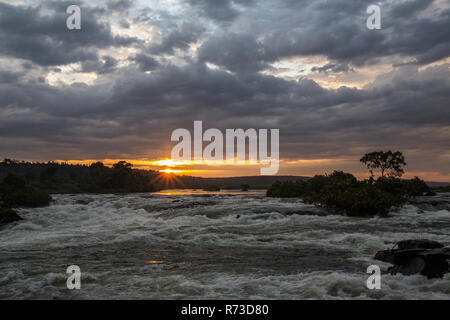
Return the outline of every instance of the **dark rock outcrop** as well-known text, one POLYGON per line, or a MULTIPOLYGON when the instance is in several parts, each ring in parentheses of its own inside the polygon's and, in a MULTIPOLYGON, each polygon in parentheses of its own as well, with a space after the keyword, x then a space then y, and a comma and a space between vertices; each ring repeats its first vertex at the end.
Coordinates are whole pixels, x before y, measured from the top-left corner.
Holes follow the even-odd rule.
POLYGON ((7 208, 0 207, 0 227, 9 223, 10 223, 17 221, 22 220, 22 219, 14 210, 7 208))
POLYGON ((376 253, 374 259, 390 263, 394 265, 387 270, 392 274, 400 273, 405 275, 420 274, 428 277, 429 278, 438 278, 443 277, 444 274, 450 271, 448 260, 450 260, 450 248, 446 248, 441 244, 437 242, 428 240, 407 240, 398 242, 393 249, 380 251, 376 253))

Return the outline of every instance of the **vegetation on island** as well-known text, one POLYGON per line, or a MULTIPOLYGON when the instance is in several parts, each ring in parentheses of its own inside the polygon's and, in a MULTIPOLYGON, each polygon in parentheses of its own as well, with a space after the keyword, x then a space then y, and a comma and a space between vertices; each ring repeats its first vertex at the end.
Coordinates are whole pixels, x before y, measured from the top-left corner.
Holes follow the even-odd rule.
POLYGON ((159 173, 152 171, 133 170, 132 164, 122 160, 109 168, 99 161, 88 166, 49 162, 43 163, 20 162, 15 160, 5 159, 0 165, 0 226, 21 219, 13 209, 20 207, 40 207, 49 205, 52 199, 50 194, 55 193, 118 193, 151 192, 159 190, 161 186, 158 182, 159 173))
POLYGON ((417 177, 411 180, 404 180, 400 179, 404 172, 403 167, 406 163, 401 152, 381 151, 366 154, 360 161, 366 165, 370 171, 371 175, 369 179, 359 180, 351 174, 340 171, 336 171, 328 175, 317 175, 308 180, 301 180, 294 182, 277 182, 268 189, 267 196, 272 197, 301 197, 305 203, 313 204, 325 208, 334 213, 343 214, 350 216, 363 216, 386 215, 394 208, 402 206, 409 197, 431 194, 431 190, 425 182, 417 177), (379 178, 375 179, 374 170, 380 170, 379 178))
POLYGON ((36 187, 32 186, 23 179, 10 173, 0 184, 0 193, 1 201, 4 206, 12 208, 17 207, 41 207, 49 205, 52 199, 50 195, 45 191, 36 187))
POLYGON ((118 193, 151 192, 160 190, 162 186, 158 178, 160 173, 150 170, 142 170, 134 169, 132 164, 125 161, 120 161, 109 167, 100 162, 96 162, 90 165, 75 165, 64 163, 49 162, 44 163, 21 162, 14 160, 5 159, 0 165, 0 177, 12 174, 26 180, 28 185, 45 191, 51 194, 83 193, 118 193))
POLYGON ((50 195, 46 192, 30 185, 23 179, 12 174, 9 174, 0 184, 0 226, 16 221, 21 220, 20 216, 11 208, 22 207, 40 207, 49 205, 52 199, 50 195))

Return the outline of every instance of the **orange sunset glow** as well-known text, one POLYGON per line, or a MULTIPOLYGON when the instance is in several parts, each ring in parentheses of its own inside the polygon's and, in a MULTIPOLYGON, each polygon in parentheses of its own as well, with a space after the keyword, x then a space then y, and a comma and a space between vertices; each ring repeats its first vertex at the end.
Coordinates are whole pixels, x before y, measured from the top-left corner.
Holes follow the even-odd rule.
MULTIPOLYGON (((244 163, 224 164, 208 161, 185 161, 175 160, 168 158, 160 159, 126 159, 124 160, 132 164, 135 169, 154 170, 165 174, 168 180, 170 176, 183 175, 208 178, 213 177, 257 176, 262 165, 248 162, 244 163)), ((341 158, 335 159, 327 158, 321 159, 280 159, 280 167, 279 176, 313 176, 316 174, 321 174, 330 173, 334 170, 340 170, 351 172, 359 179, 364 179, 368 177, 368 173, 365 167, 359 163, 359 158, 341 158)), ((422 177, 428 181, 445 182, 450 181, 450 174, 436 171, 429 171, 410 169, 409 171, 407 166, 404 178, 409 179, 417 176, 422 177)), ((106 166, 110 166, 124 159, 87 159, 85 160, 56 160, 55 162, 64 162, 70 164, 74 164, 89 165, 98 161, 103 162, 106 166)))
POLYGON ((183 170, 177 170, 169 169, 165 169, 163 170, 159 170, 159 172, 163 173, 172 174, 176 174, 174 173, 180 174, 178 173, 183 173, 183 170))

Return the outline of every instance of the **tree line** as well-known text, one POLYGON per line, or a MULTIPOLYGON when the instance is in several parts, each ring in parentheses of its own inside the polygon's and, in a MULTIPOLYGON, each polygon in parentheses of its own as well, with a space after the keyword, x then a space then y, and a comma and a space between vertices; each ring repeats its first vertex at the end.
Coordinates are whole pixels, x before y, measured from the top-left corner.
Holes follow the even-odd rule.
POLYGON ((13 175, 25 180, 27 184, 46 191, 49 193, 120 193, 143 192, 152 192, 160 189, 159 179, 160 173, 152 170, 144 170, 134 169, 131 163, 124 161, 120 161, 116 163, 111 167, 106 166, 101 162, 96 162, 90 165, 85 165, 51 162, 42 163, 38 162, 28 162, 6 159, 0 163, 0 180, 9 176, 13 175))

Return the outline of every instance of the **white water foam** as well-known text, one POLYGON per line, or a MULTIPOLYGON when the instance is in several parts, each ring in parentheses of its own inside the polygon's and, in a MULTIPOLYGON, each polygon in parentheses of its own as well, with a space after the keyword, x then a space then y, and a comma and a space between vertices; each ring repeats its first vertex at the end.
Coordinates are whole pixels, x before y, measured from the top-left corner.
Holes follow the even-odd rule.
POLYGON ((376 251, 388 248, 399 240, 424 238, 450 244, 450 211, 422 212, 413 206, 406 206, 389 218, 355 218, 333 215, 322 215, 319 210, 298 200, 285 200, 266 198, 261 194, 184 194, 87 195, 57 195, 52 205, 45 208, 19 210, 26 220, 0 229, 0 272, 0 298, 170 298, 217 299, 221 298, 322 299, 450 299, 450 280, 448 276, 443 279, 429 280, 422 276, 382 275, 382 290, 370 291, 365 286, 367 276, 364 271, 371 264, 378 264, 385 269, 388 265, 372 259, 376 251), (83 288, 75 293, 65 289, 65 268, 72 264, 79 264, 83 273, 83 288))

